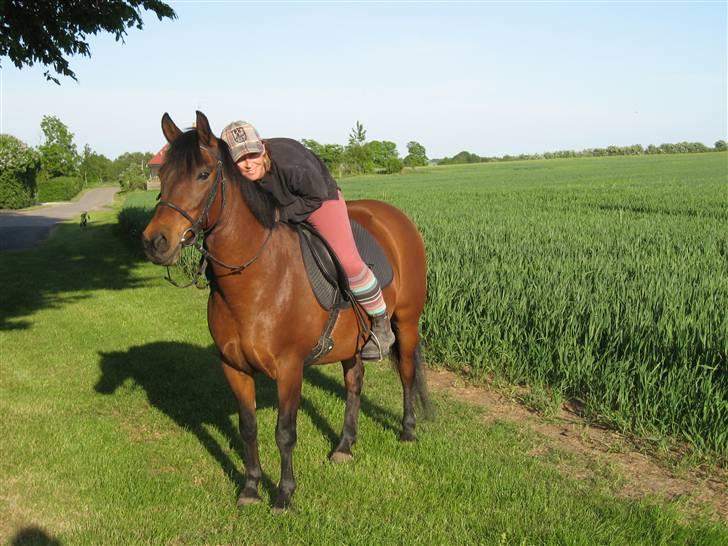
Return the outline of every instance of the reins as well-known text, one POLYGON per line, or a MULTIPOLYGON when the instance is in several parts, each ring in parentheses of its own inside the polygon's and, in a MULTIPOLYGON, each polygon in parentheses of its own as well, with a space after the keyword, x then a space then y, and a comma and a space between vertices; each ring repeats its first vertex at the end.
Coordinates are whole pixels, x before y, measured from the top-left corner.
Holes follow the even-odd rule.
MULTIPOLYGON (((222 162, 218 157, 217 162, 217 172, 215 182, 208 196, 206 204, 200 216, 195 220, 184 210, 170 201, 159 200, 156 207, 165 206, 177 212, 190 222, 191 226, 184 231, 180 242, 182 247, 194 246, 202 255, 199 267, 193 275, 192 280, 186 284, 179 284, 171 277, 169 265, 166 268, 167 274, 164 278, 174 286, 180 288, 186 288, 194 285, 197 289, 205 289, 209 284, 199 284, 199 279, 207 270, 208 261, 229 270, 228 275, 240 273, 254 263, 261 255, 270 240, 272 233, 272 229, 267 229, 267 234, 263 242, 253 257, 241 265, 230 265, 212 255, 205 247, 204 236, 212 232, 219 222, 224 211, 225 203, 225 184, 226 180, 223 175, 223 167, 222 162), (220 211, 214 223, 206 228, 202 226, 207 223, 210 210, 217 196, 218 188, 220 187, 221 199, 220 211), (192 233, 192 237, 186 238, 187 233, 192 233)), ((208 148, 200 145, 200 148, 211 153, 208 148)))

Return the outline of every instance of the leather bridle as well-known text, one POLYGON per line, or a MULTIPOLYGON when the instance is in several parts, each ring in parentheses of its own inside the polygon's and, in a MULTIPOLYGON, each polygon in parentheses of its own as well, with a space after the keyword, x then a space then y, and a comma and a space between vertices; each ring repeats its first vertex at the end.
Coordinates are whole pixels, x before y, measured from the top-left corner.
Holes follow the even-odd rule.
MULTIPOLYGON (((225 184, 226 180, 223 175, 223 166, 222 161, 218 156, 217 161, 217 171, 215 181, 208 195, 204 209, 196 220, 186 211, 172 202, 160 199, 155 208, 162 206, 171 208, 185 218, 192 225, 183 232, 180 242, 182 247, 193 246, 203 255, 200 264, 192 279, 189 283, 181 285, 172 279, 168 266, 166 279, 176 287, 185 288, 194 285, 198 288, 204 288, 208 285, 199 285, 198 281, 205 272, 209 261, 229 270, 228 275, 240 273, 254 263, 260 256, 270 240, 273 229, 267 229, 267 234, 261 246, 252 258, 240 265, 230 265, 216 258, 205 248, 204 237, 213 231, 218 224, 223 214, 225 205, 225 184), (221 202, 220 211, 214 223, 210 226, 204 227, 208 221, 211 208, 217 196, 218 190, 221 195, 221 202), (192 233, 191 237, 186 237, 187 233, 192 233)), ((208 147, 200 146, 200 148, 212 155, 212 151, 208 147)))

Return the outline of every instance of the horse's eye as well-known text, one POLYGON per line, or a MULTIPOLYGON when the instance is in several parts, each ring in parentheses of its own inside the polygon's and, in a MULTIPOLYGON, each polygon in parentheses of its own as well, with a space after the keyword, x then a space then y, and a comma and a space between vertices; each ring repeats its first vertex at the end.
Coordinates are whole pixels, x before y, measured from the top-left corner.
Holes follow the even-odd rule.
POLYGON ((207 180, 210 174, 208 171, 203 171, 199 173, 197 177, 197 180, 207 180))

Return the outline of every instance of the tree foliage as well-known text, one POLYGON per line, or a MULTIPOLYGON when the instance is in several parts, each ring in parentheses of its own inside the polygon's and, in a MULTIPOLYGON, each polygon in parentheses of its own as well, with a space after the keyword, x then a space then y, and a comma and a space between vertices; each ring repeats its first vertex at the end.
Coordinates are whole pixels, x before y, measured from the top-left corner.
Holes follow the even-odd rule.
MULTIPOLYGON (((173 19, 177 16, 172 8, 160 0, 103 0, 95 2, 32 0, 1 0, 0 5, 0 56, 8 56, 15 66, 20 68, 38 63, 50 68, 57 74, 76 79, 75 73, 71 70, 66 58, 75 55, 91 56, 86 36, 104 31, 111 33, 117 41, 123 41, 129 27, 143 28, 141 10, 151 10, 161 20, 165 18, 173 19)), ((59 84, 59 80, 51 74, 49 69, 44 72, 46 79, 59 84)))
POLYGON ((0 208, 7 208, 16 209, 33 205, 37 189, 36 176, 40 166, 40 158, 37 152, 15 137, 7 134, 0 134, 0 208))
POLYGON ((43 116, 41 123, 41 129, 44 135, 44 142, 39 147, 41 158, 41 180, 47 180, 60 176, 74 176, 78 174, 80 159, 76 146, 73 140, 74 135, 60 119, 54 116, 43 116))
MULTIPOLYGON (((395 174, 401 172, 403 165, 398 152, 396 143, 385 140, 366 141, 366 130, 360 120, 356 122, 349 135, 349 140, 346 147, 335 144, 323 144, 311 139, 302 139, 303 144, 323 160, 332 174, 339 177, 346 175, 355 175, 373 173, 395 174)), ((424 155, 424 146, 421 151, 424 155)))
POLYGON ((336 144, 321 144, 312 139, 302 139, 303 145, 322 159, 331 173, 336 173, 340 172, 342 163, 344 158, 344 147, 336 144))
POLYGON ((112 161, 103 155, 94 152, 88 144, 86 144, 81 155, 81 161, 79 169, 80 176, 85 186, 99 184, 112 179, 112 161))
POLYGON ((408 154, 405 158, 404 161, 405 166, 414 167, 427 165, 428 159, 426 155, 425 147, 416 141, 411 141, 407 144, 408 154))
POLYGON ((386 169, 388 162, 392 159, 398 159, 398 151, 395 143, 390 141, 379 141, 375 140, 364 144, 369 150, 369 154, 374 165, 377 170, 386 169))
POLYGON ((114 180, 118 182, 123 191, 128 191, 146 188, 146 182, 150 175, 149 169, 147 164, 154 154, 141 152, 134 152, 122 154, 113 161, 111 169, 111 175, 114 180))
POLYGON ((592 148, 579 151, 571 150, 562 150, 537 154, 506 155, 499 157, 482 157, 470 152, 462 151, 451 158, 444 158, 436 162, 440 165, 502 161, 545 159, 555 159, 585 157, 627 156, 641 155, 687 153, 700 153, 726 150, 725 141, 717 141, 713 149, 699 142, 692 142, 664 143, 657 146, 651 143, 646 148, 639 144, 624 146, 611 145, 605 148, 592 148))

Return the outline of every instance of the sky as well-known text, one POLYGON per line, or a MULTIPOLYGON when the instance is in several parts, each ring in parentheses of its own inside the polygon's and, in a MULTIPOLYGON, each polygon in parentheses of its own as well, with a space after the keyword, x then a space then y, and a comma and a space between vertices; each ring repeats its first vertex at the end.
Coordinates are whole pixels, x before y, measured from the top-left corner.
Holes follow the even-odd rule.
POLYGON ((33 147, 44 141, 40 125, 43 115, 55 116, 68 126, 80 151, 85 144, 112 159, 125 152, 158 150, 165 143, 160 127, 161 116, 167 111, 181 128, 191 126, 197 109, 206 114, 215 133, 235 119, 253 122, 263 137, 286 137, 345 145, 357 120, 363 124, 368 140, 392 140, 403 157, 411 140, 423 145, 429 158, 452 156, 464 150, 486 157, 621 145, 695 141, 711 146, 719 139, 728 140, 728 2, 594 2, 320 1, 314 2, 168 1, 179 17, 159 22, 152 12, 144 12, 144 30, 130 29, 123 44, 107 34, 89 36, 91 57, 75 56, 69 62, 79 81, 61 77, 61 86, 44 80, 42 65, 17 69, 7 57, 0 57, 0 133, 12 134, 33 147))

